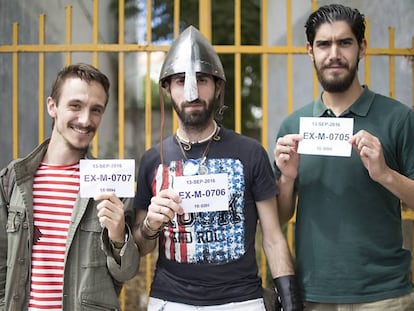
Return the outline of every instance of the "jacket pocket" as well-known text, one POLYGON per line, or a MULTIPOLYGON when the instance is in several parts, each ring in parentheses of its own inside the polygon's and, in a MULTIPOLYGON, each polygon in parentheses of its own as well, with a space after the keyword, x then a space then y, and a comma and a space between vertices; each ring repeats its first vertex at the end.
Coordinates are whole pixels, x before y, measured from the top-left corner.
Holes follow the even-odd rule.
POLYGON ((81 264, 82 268, 91 268, 106 267, 106 258, 105 254, 101 248, 101 233, 102 229, 96 217, 84 219, 80 225, 80 243, 84 249, 81 251, 82 257, 81 264))
POLYGON ((77 297, 73 296, 72 298, 77 300, 72 302, 76 307, 80 305, 82 311, 103 310, 120 310, 119 300, 114 288, 113 284, 108 274, 103 274, 103 271, 95 271, 94 275, 90 274, 86 277, 79 279, 79 284, 84 284, 77 288, 77 297), (96 274, 100 276, 94 277, 96 274))
POLYGON ((23 209, 23 211, 17 210, 11 207, 8 212, 7 225, 6 227, 7 233, 14 233, 19 231, 23 225, 25 218, 25 213, 23 209))

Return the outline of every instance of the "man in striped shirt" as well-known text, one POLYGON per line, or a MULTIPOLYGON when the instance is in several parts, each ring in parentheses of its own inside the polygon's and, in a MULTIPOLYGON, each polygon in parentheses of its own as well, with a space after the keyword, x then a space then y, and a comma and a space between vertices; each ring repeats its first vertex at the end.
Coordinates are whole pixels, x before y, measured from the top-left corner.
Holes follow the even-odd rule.
POLYGON ((122 200, 112 193, 105 193, 89 199, 79 197, 79 159, 90 157, 87 151, 101 121, 107 105, 109 93, 109 80, 101 71, 87 64, 74 64, 60 71, 53 85, 51 94, 47 101, 47 110, 53 121, 51 137, 24 158, 12 162, 0 175, 0 310, 47 310, 51 311, 88 309, 119 310, 118 295, 123 282, 135 276, 139 263, 138 249, 130 233, 129 219, 133 219, 131 204, 131 200, 122 200), (6 182, 13 185, 10 191, 6 190, 6 182))

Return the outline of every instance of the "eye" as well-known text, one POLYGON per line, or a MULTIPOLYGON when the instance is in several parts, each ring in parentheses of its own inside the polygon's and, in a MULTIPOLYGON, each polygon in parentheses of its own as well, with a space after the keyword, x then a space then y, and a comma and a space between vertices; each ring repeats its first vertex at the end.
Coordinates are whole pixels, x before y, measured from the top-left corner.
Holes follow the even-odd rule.
POLYGON ((96 115, 102 115, 104 113, 105 109, 104 107, 100 106, 95 106, 97 107, 93 107, 91 110, 92 113, 96 115))
POLYGON ((330 46, 332 44, 328 41, 317 41, 316 44, 317 47, 320 48, 325 48, 330 46))
POLYGON ((197 74, 197 80, 198 84, 206 84, 210 81, 212 80, 212 76, 204 74, 197 74))
POLYGON ((69 105, 70 109, 73 110, 77 111, 81 109, 81 106, 79 102, 75 101, 74 102, 70 102, 69 105))
POLYGON ((204 77, 198 77, 197 80, 199 83, 204 83, 208 82, 208 78, 203 76, 204 77))
POLYGON ((185 78, 183 77, 174 77, 172 80, 172 82, 179 85, 183 85, 185 80, 185 78))
POLYGON ((347 39, 343 40, 340 40, 340 45, 344 47, 346 47, 352 45, 353 43, 352 39, 347 39))

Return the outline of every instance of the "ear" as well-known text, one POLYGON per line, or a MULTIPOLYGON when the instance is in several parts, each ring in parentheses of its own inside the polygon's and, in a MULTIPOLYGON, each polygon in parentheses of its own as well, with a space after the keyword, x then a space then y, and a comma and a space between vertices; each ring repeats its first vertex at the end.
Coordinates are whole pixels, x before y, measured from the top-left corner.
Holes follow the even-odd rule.
POLYGON ((167 81, 165 81, 164 84, 164 89, 166 94, 170 97, 171 97, 171 90, 170 83, 167 81))
POLYGON ((366 53, 367 47, 367 43, 366 39, 363 39, 360 45, 359 55, 359 59, 360 59, 364 58, 366 53))
POLYGON ((314 61, 314 57, 312 45, 311 46, 310 42, 307 42, 306 45, 307 54, 308 54, 312 61, 314 61))
POLYGON ((56 118, 57 112, 57 104, 53 98, 52 97, 48 97, 47 100, 47 106, 48 114, 54 119, 56 118))
POLYGON ((217 100, 220 96, 222 92, 224 85, 224 81, 220 79, 216 79, 218 80, 215 83, 216 86, 215 91, 215 97, 217 100))

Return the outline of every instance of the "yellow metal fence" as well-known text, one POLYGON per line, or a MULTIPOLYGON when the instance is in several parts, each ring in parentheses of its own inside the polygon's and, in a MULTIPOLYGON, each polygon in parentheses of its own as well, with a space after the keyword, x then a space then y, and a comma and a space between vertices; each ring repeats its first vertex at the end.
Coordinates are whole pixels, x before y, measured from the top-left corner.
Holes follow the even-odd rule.
MULTIPOLYGON (((152 1, 146 0, 146 44, 125 43, 125 0, 118 0, 118 43, 99 43, 99 0, 93 0, 92 21, 92 39, 90 43, 84 44, 72 43, 72 31, 74 18, 71 5, 65 8, 65 23, 64 44, 50 44, 46 42, 45 14, 38 14, 38 44, 26 44, 19 41, 19 24, 14 23, 12 29, 12 43, 0 45, 0 53, 10 53, 12 57, 12 73, 9 82, 12 89, 12 127, 11 132, 13 144, 12 158, 19 157, 19 139, 24 133, 19 132, 19 57, 24 53, 33 53, 37 55, 38 61, 37 73, 38 77, 38 115, 32 115, 38 119, 38 142, 44 141, 45 135, 44 127, 45 121, 45 66, 45 53, 59 53, 64 55, 66 64, 72 63, 72 54, 78 52, 92 53, 92 64, 99 67, 99 55, 103 53, 112 53, 116 55, 118 66, 117 81, 111 82, 118 86, 116 100, 118 104, 117 119, 117 127, 118 135, 117 152, 120 158, 125 158, 125 89, 125 53, 143 53, 147 54, 146 71, 151 72, 151 54, 155 52, 164 52, 168 50, 169 45, 157 45, 152 43, 152 20, 151 11, 152 1)), ((287 42, 285 46, 274 46, 268 44, 268 29, 262 25, 267 25, 269 0, 261 0, 261 45, 242 45, 241 40, 241 0, 234 0, 234 34, 235 42, 231 45, 214 45, 216 51, 220 54, 229 54, 234 55, 234 68, 235 84, 233 92, 235 100, 234 107, 235 131, 241 132, 243 122, 241 112, 242 99, 241 92, 241 56, 247 54, 256 54, 261 56, 262 102, 262 125, 261 140, 264 148, 274 148, 268 145, 268 117, 269 101, 268 97, 269 85, 269 55, 286 55, 287 64, 287 91, 287 113, 293 112, 293 86, 295 82, 292 75, 293 69, 294 55, 306 54, 304 46, 294 46, 292 42, 292 1, 286 0, 286 38, 287 42)), ((414 38, 409 48, 395 48, 395 31, 393 27, 389 27, 388 40, 388 46, 383 48, 368 48, 364 63, 364 76, 365 84, 370 85, 371 59, 377 56, 388 56, 389 72, 383 74, 389 77, 389 95, 394 98, 395 92, 395 58, 403 56, 413 59, 414 55, 414 38)), ((145 123, 145 150, 151 146, 152 136, 152 125, 151 80, 148 73, 145 82, 145 113, 141 121, 145 123)), ((211 39, 211 0, 199 0, 199 28, 207 38, 211 39)), ((180 7, 186 1, 174 0, 174 37, 178 36, 180 21, 180 7)), ((152 274, 152 259, 150 255, 145 259, 146 279, 146 291, 148 292, 152 274)), ((294 234, 293 235, 294 219, 289 222, 287 229, 287 236, 290 247, 293 248, 294 234)), ((319 90, 317 78, 314 72, 312 78, 313 98, 318 96, 319 90)), ((266 284, 266 262, 262 253, 260 264, 260 270, 266 284)), ((403 209, 403 219, 414 221, 414 212, 403 209)), ((95 137, 92 150, 94 155, 98 154, 98 137, 95 137)), ((370 24, 368 19, 366 35, 369 44, 370 40, 370 24)), ((317 8, 317 1, 313 0, 311 6, 313 10, 317 8)), ((413 65, 411 71, 412 77, 414 72, 413 65)), ((176 127, 176 119, 172 126, 176 127)), ((414 76, 412 86, 414 90, 414 76)), ((414 97, 411 104, 414 106, 414 97)), ((123 303, 124 297, 120 296, 123 303)))

